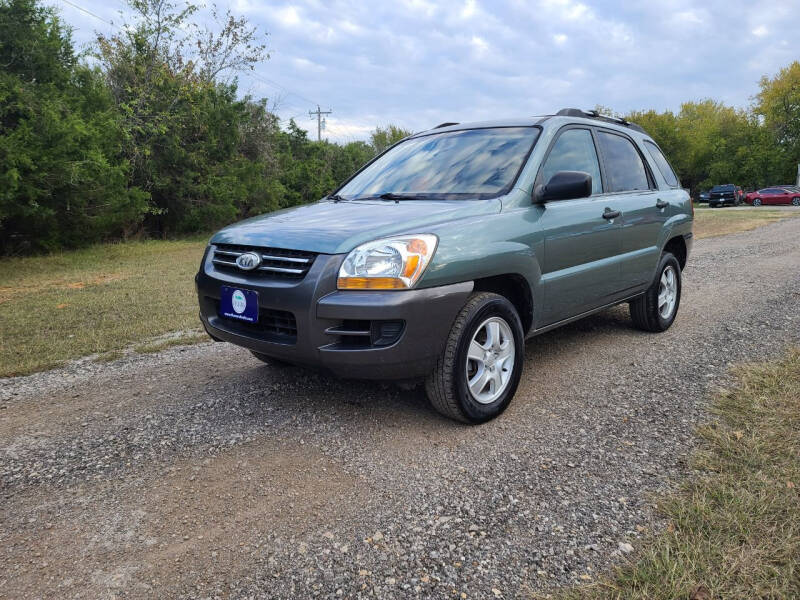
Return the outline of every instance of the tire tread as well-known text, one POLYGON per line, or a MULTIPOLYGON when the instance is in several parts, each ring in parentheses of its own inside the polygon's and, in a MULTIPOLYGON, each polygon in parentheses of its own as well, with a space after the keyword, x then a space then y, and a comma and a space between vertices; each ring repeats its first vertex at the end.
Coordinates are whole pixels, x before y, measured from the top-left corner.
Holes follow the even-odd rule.
MULTIPOLYGON (((630 315, 635 327, 641 330, 655 333, 663 331, 666 328, 662 327, 657 316, 657 291, 661 270, 660 265, 656 279, 644 294, 629 303, 629 309, 630 315)), ((674 261, 678 271, 678 277, 680 277, 681 270, 677 260, 671 252, 666 251, 662 253, 659 265, 662 264, 665 257, 669 257, 674 261)), ((668 328, 672 322, 666 326, 668 328)), ((679 309, 676 306, 675 311, 679 309)))
POLYGON ((453 323, 443 351, 437 360, 433 370, 430 375, 426 378, 425 387, 428 398, 436 411, 445 416, 464 423, 472 422, 462 411, 458 400, 454 393, 453 371, 450 367, 455 360, 461 335, 469 321, 472 310, 477 306, 490 300, 503 297, 491 292, 478 292, 471 295, 453 323))

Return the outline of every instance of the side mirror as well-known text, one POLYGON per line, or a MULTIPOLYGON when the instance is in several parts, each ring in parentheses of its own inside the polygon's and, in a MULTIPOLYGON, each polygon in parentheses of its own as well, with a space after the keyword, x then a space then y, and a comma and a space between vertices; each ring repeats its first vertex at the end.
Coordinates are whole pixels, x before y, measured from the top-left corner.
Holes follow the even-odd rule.
POLYGON ((538 203, 542 203, 550 201, 563 200, 587 197, 591 195, 592 191, 592 177, 589 173, 580 171, 559 171, 553 175, 546 184, 537 185, 534 191, 534 202, 538 203))

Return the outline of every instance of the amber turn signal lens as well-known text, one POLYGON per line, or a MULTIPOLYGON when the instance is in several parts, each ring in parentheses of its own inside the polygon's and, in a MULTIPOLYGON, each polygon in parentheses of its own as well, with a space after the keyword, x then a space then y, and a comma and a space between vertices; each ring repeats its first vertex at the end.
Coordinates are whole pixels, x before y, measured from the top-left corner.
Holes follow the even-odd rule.
POLYGON ((339 277, 337 281, 337 287, 340 289, 405 289, 407 286, 400 278, 384 277, 371 278, 357 277, 339 277))

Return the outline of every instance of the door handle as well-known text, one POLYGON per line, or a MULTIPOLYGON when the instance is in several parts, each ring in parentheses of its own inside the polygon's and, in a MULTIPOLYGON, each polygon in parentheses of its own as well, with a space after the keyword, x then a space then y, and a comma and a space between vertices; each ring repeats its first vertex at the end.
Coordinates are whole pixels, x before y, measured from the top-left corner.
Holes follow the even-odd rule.
POLYGON ((661 209, 666 208, 669 204, 669 202, 658 199, 656 203, 656 208, 661 209))
POLYGON ((617 210, 612 210, 608 208, 607 207, 602 215, 603 218, 608 220, 616 218, 620 216, 621 215, 621 211, 617 210))

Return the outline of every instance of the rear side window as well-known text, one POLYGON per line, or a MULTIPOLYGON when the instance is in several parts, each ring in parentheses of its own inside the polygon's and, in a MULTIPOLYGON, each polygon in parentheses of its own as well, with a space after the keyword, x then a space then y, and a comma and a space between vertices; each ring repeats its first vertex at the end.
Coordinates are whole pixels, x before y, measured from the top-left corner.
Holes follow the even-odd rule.
POLYGON ((602 184, 598 159, 591 133, 588 129, 568 129, 561 134, 553 146, 542 168, 540 179, 542 184, 546 184, 554 174, 560 171, 581 171, 589 173, 592 177, 592 194, 598 194, 602 192, 602 184))
POLYGON ((601 131, 598 136, 607 176, 609 180, 609 192, 619 192, 639 190, 649 190, 650 186, 645 168, 640 155, 631 141, 623 136, 601 131))
POLYGON ((659 147, 647 140, 645 140, 645 146, 653 159, 668 185, 672 187, 677 187, 679 183, 678 179, 659 147))

